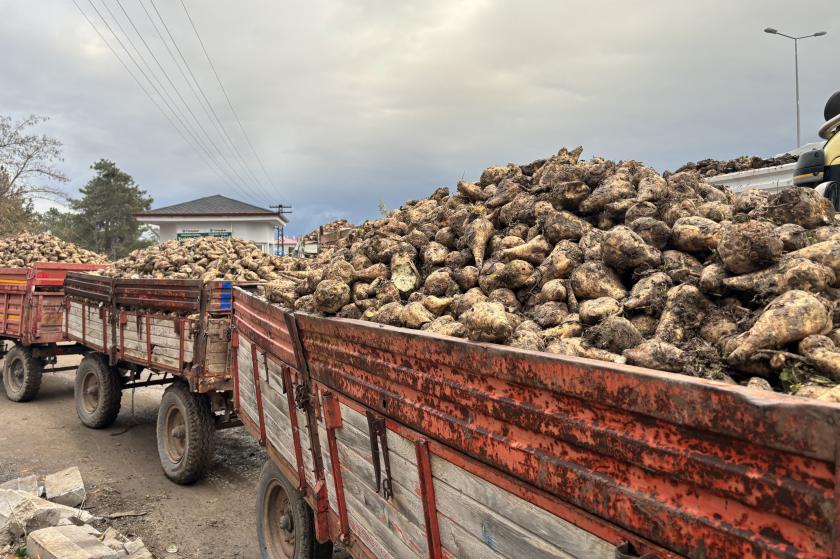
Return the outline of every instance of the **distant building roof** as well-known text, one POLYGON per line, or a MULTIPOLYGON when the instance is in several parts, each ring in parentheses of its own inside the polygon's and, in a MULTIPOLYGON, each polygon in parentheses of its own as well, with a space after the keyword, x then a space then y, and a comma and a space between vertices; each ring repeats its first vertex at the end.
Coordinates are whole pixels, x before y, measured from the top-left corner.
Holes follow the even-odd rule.
POLYGON ((146 212, 140 212, 132 214, 136 217, 189 217, 212 216, 256 216, 277 217, 277 212, 233 199, 220 195, 213 195, 182 203, 151 210, 146 212))

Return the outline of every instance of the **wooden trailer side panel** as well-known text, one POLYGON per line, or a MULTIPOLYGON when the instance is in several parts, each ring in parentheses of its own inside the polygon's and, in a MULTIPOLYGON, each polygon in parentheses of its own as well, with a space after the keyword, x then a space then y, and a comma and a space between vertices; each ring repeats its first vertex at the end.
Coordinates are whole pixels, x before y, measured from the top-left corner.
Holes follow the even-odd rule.
POLYGON ((97 304, 90 304, 80 301, 68 299, 66 314, 67 318, 66 331, 67 337, 97 351, 107 353, 106 343, 108 339, 107 309, 97 304))

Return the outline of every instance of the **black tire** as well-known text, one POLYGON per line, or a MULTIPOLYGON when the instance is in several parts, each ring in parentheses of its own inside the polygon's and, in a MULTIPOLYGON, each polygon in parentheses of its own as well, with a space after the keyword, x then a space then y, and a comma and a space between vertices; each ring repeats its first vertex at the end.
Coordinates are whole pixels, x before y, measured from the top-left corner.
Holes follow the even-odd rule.
POLYGON ((257 501, 256 505, 258 542, 262 559, 326 559, 332 557, 332 543, 319 544, 316 540, 313 513, 297 488, 284 477, 269 459, 263 467, 257 490, 257 501))
POLYGON ((82 424, 90 428, 97 429, 105 428, 113 424, 119 413, 121 405, 121 379, 117 369, 109 366, 104 355, 97 353, 90 353, 85 356, 77 369, 74 386, 74 396, 77 413, 82 424))
POLYGON ((188 386, 182 382, 176 382, 167 388, 162 398, 157 420, 157 444, 160 461, 166 476, 176 483, 184 485, 194 483, 204 476, 212 461, 214 454, 214 439, 215 427, 209 401, 206 395, 191 393, 188 386))
POLYGON ((28 402, 35 398, 40 388, 42 380, 43 365, 40 360, 32 356, 31 350, 16 343, 13 348, 5 355, 2 374, 4 390, 8 399, 17 402, 28 402))

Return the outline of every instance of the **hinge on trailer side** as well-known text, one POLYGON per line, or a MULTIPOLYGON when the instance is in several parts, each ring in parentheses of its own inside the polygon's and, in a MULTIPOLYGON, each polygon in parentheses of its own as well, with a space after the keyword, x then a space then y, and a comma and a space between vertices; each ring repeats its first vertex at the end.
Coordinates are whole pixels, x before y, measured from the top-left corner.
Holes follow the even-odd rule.
POLYGON ((389 500, 392 495, 392 487, 389 454, 387 439, 387 433, 384 417, 380 416, 369 410, 366 413, 368 423, 371 445, 372 459, 374 470, 376 491, 381 494, 384 499, 389 500), (382 453, 382 459, 384 463, 385 471, 385 476, 383 480, 382 475, 380 461, 380 446, 382 453))
POLYGON ((304 384, 300 384, 295 386, 295 391, 294 396, 296 405, 299 410, 305 410, 310 402, 310 397, 308 392, 304 384))

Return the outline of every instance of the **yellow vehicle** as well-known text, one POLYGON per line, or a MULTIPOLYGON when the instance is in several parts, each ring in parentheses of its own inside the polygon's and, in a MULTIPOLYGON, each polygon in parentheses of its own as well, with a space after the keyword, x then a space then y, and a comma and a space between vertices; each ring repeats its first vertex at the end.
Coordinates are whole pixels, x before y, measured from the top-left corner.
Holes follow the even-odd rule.
POLYGON ((819 136, 827 141, 821 149, 811 150, 800 155, 794 175, 794 185, 815 188, 826 197, 832 200, 836 209, 840 209, 840 90, 831 96, 827 102, 824 111, 824 117, 826 121, 819 130, 819 136))

